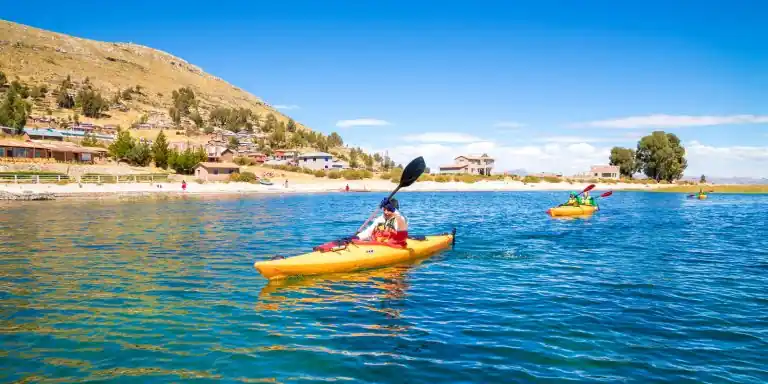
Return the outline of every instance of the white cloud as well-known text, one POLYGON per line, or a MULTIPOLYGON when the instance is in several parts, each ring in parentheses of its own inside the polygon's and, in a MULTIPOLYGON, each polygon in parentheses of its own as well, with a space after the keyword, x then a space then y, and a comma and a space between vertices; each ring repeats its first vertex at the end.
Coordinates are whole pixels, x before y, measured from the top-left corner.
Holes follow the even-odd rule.
POLYGON ((276 109, 291 110, 298 109, 301 108, 297 105, 292 104, 288 105, 282 104, 277 104, 279 105, 274 105, 274 108, 276 109))
POLYGON ((517 122, 511 121, 501 121, 493 124, 494 129, 495 128, 512 129, 516 129, 521 128, 526 126, 525 124, 517 122))
POLYGON ((390 123, 384 120, 379 119, 365 118, 359 119, 341 120, 336 123, 336 127, 346 128, 350 127, 367 126, 384 126, 391 125, 390 123))
POLYGON ((593 121, 589 122, 572 124, 573 127, 617 128, 623 129, 638 128, 665 128, 724 125, 745 124, 753 124, 768 123, 768 116, 764 115, 738 115, 710 116, 704 115, 700 116, 655 114, 646 116, 636 116, 616 119, 593 121))
POLYGON ((686 156, 689 165, 686 171, 686 175, 697 175, 702 174, 721 177, 768 177, 768 147, 748 146, 733 146, 717 147, 710 145, 706 145, 694 140, 685 144, 686 150, 686 156))
POLYGON ((451 143, 470 143, 480 141, 482 139, 468 134, 451 132, 428 132, 414 135, 408 135, 403 138, 405 141, 412 142, 451 143))
POLYGON ((587 143, 608 142, 617 141, 617 140, 609 138, 588 137, 568 136, 553 136, 549 137, 542 137, 533 139, 534 142, 555 143, 565 144, 578 143, 587 143))
MULTIPOLYGON (((519 146, 508 146, 489 141, 479 141, 470 143, 455 143, 449 144, 431 143, 397 146, 388 149, 389 155, 397 162, 405 164, 417 156, 423 156, 429 167, 436 171, 440 165, 451 164, 456 156, 462 155, 486 153, 496 159, 494 171, 501 172, 508 170, 524 168, 530 172, 562 172, 566 174, 573 174, 585 171, 592 165, 607 163, 610 148, 599 148, 586 143, 574 143, 566 145, 555 143, 548 143, 542 146, 531 145, 519 146)), ((377 151, 383 154, 385 150, 377 151)))

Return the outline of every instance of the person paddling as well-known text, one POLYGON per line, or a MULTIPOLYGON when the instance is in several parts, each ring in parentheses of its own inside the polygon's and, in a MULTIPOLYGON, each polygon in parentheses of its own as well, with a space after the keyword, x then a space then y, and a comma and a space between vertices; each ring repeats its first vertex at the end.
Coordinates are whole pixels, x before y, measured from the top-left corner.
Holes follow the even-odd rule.
POLYGON ((385 199, 381 202, 380 207, 383 211, 382 215, 375 219, 371 225, 356 236, 360 240, 386 243, 405 247, 407 245, 408 231, 407 219, 399 212, 399 205, 398 200, 394 199, 385 199))
POLYGON ((571 192, 569 198, 567 202, 561 205, 562 206, 578 206, 579 204, 578 200, 577 199, 577 193, 575 192, 571 192))

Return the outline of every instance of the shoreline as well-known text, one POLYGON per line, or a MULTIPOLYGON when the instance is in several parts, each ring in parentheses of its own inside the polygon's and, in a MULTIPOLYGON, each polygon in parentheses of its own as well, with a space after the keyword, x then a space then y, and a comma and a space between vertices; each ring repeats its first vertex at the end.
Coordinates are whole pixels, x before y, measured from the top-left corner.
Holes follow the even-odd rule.
MULTIPOLYGON (((387 180, 376 180, 368 179, 351 181, 321 180, 305 183, 289 181, 287 189, 281 182, 271 186, 238 182, 200 183, 192 182, 187 184, 187 190, 183 191, 179 182, 169 183, 158 183, 82 184, 73 183, 64 185, 50 184, 0 184, 0 191, 17 194, 38 193, 53 193, 57 199, 96 199, 158 197, 171 198, 189 196, 207 197, 264 194, 343 193, 347 184, 350 188, 350 193, 389 193, 398 185, 387 180)), ((418 182, 399 192, 465 192, 546 191, 581 191, 590 183, 550 183, 546 182, 527 184, 517 181, 480 181, 475 183, 450 182, 446 183, 430 182, 418 182)), ((597 184, 595 190, 620 190, 649 191, 665 187, 661 185, 644 185, 639 189, 637 184, 620 183, 616 184, 597 184)))

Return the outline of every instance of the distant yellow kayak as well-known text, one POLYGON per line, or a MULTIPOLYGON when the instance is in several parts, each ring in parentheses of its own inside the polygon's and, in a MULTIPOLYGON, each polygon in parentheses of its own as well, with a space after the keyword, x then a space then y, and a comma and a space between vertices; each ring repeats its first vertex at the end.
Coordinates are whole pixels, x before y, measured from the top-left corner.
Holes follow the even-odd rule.
POLYGON ((554 207, 547 210, 546 212, 550 215, 554 217, 561 216, 575 216, 588 215, 594 213, 598 208, 594 206, 581 205, 583 206, 568 206, 554 207))
POLYGON ((428 257, 451 246, 455 237, 454 233, 426 236, 422 240, 408 239, 405 248, 367 242, 350 243, 325 252, 319 250, 296 256, 281 259, 256 262, 254 266, 263 276, 271 280, 301 275, 314 275, 345 272, 351 272, 392 265, 412 260, 428 257))
POLYGON ((703 200, 707 198, 707 195, 698 195, 698 199, 703 200))

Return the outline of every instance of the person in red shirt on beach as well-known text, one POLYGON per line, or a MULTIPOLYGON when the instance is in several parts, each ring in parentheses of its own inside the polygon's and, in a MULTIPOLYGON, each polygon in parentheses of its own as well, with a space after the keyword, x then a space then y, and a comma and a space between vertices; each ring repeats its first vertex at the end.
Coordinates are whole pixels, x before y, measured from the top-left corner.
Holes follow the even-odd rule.
POLYGON ((183 180, 182 183, 182 190, 185 191, 186 191, 187 184, 185 180, 183 180))

